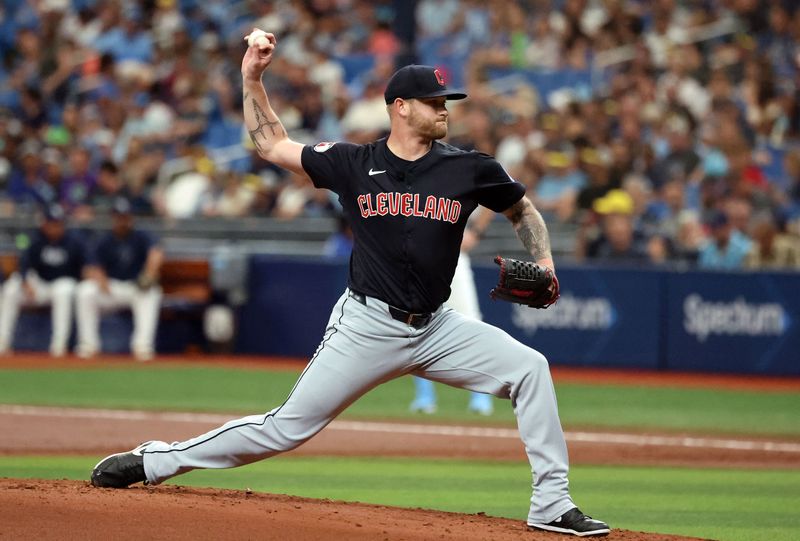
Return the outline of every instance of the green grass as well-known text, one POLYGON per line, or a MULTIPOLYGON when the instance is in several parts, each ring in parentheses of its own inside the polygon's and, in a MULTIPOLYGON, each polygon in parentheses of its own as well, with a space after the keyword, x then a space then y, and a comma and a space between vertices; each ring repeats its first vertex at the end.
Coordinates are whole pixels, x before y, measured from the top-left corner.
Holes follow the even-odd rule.
MULTIPOLYGON (((795 539, 800 528, 800 470, 700 470, 684 468, 602 467, 575 466, 571 471, 571 491, 576 502, 590 514, 608 521, 612 527, 734 541, 787 541, 795 539)), ((179 478, 179 484, 260 491, 407 507, 419 507, 469 513, 483 511, 490 515, 525 520, 529 495, 529 469, 525 463, 488 463, 473 461, 388 458, 279 457, 237 469, 193 472, 179 478)), ((7 457, 0 457, 0 476, 19 477, 86 479, 89 470, 100 457, 7 457)))
MULTIPOLYGON (((298 376, 294 373, 199 366, 166 366, 155 363, 147 365, 110 365, 105 369, 11 370, 0 370, 0 403, 160 410, 223 411, 242 414, 266 411, 283 402, 298 376)), ((800 393, 779 393, 702 389, 653 388, 592 384, 558 384, 557 388, 562 422, 566 427, 635 428, 708 433, 755 434, 796 437, 800 435, 800 393)), ((402 378, 383 385, 364 396, 344 413, 347 418, 409 419, 407 408, 413 393, 413 386, 409 378, 402 378)), ((509 402, 498 400, 495 416, 485 418, 467 414, 467 395, 462 391, 439 385, 439 412, 433 417, 412 417, 427 422, 459 422, 505 424, 511 425, 514 421, 509 402)))

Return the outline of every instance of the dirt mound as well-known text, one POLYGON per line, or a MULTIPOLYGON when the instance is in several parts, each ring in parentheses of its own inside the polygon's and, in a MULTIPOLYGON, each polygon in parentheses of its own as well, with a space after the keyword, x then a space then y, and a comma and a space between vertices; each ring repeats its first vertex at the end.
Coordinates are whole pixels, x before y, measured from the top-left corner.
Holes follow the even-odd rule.
MULTIPOLYGON (((530 541, 567 539, 560 535, 528 531, 522 522, 508 519, 416 509, 410 509, 226 490, 199 489, 169 486, 153 487, 137 487, 121 490, 93 488, 86 482, 0 479, 0 519, 3 539, 49 541, 69 539, 95 540, 162 539, 195 541, 208 539, 311 540, 392 540, 416 541, 421 540, 519 540, 530 541)), ((606 539, 617 540, 676 540, 693 538, 616 530, 606 539)))

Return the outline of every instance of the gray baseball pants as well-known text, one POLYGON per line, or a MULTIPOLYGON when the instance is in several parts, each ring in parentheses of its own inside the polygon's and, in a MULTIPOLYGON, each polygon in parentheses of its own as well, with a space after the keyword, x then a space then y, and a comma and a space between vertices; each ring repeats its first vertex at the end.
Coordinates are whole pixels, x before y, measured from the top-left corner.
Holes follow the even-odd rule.
POLYGON ((510 399, 518 421, 519 430, 533 470, 533 492, 528 522, 548 523, 574 507, 568 492, 568 454, 557 410, 557 403, 547 361, 542 354, 518 342, 498 328, 463 316, 451 309, 439 308, 427 326, 415 328, 392 318, 386 303, 370 297, 363 304, 347 290, 335 305, 322 341, 284 403, 266 414, 250 416, 231 421, 207 433, 183 442, 153 442, 143 452, 145 473, 149 482, 156 484, 179 474, 202 468, 228 468, 255 462, 295 448, 314 436, 358 398, 378 385, 403 375, 412 374, 454 386, 510 399))

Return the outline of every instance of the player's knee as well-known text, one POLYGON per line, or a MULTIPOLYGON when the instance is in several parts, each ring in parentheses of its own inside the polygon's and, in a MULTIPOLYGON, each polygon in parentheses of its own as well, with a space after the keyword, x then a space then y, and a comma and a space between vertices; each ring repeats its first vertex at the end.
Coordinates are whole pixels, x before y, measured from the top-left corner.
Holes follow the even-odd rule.
POLYGON ((273 417, 271 424, 264 424, 265 428, 269 427, 278 445, 280 452, 284 452, 292 450, 300 446, 312 438, 319 430, 306 426, 300 426, 295 422, 273 417))
POLYGON ((4 298, 9 299, 16 299, 20 297, 22 292, 21 282, 10 280, 1 286, 0 292, 4 298))
POLYGON ((84 280, 77 285, 76 290, 76 297, 80 300, 84 300, 96 295, 99 290, 96 283, 92 280, 84 280))
POLYGON ((547 358, 541 353, 535 350, 530 349, 525 357, 524 363, 525 371, 530 374, 537 374, 549 370, 549 364, 547 358))
POLYGON ((74 280, 64 279, 59 279, 54 282, 53 287, 53 295, 62 298, 66 297, 70 297, 75 291, 76 286, 74 280))

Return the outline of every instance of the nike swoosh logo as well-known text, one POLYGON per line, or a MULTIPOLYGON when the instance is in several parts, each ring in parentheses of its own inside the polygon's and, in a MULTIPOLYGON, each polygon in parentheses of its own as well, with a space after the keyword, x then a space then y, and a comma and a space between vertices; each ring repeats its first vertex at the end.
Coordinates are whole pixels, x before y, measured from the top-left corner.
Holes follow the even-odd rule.
POLYGON ((371 176, 378 175, 376 174, 381 174, 386 172, 386 170, 373 170, 371 167, 368 173, 371 176))

